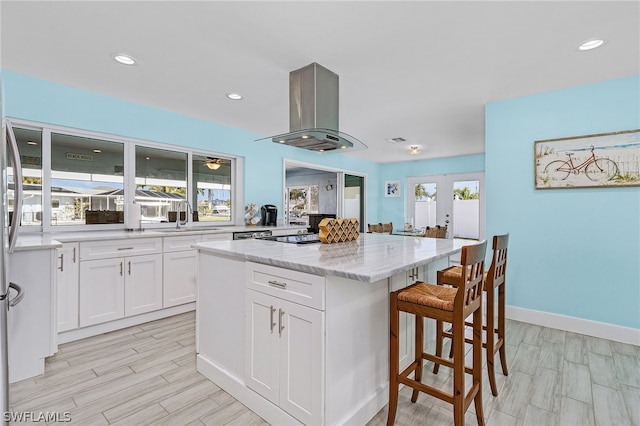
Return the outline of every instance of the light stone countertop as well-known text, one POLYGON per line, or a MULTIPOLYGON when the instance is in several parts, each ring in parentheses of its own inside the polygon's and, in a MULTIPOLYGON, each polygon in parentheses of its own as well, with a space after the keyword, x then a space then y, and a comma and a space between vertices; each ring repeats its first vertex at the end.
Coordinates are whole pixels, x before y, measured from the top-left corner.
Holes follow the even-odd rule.
POLYGON ((411 237, 383 234, 361 234, 358 240, 349 242, 329 244, 318 243, 301 245, 262 240, 216 241, 199 243, 192 246, 202 252, 250 261, 323 276, 336 276, 371 283, 454 254, 470 241, 451 239, 438 239, 418 237, 411 237))
POLYGON ((99 230, 93 231, 89 230, 45 233, 28 233, 23 231, 19 233, 15 251, 41 250, 61 247, 64 242, 72 242, 93 241, 119 239, 163 237, 204 234, 221 234, 239 232, 257 232, 267 230, 290 230, 293 235, 298 230, 307 228, 299 226, 281 227, 249 226, 219 226, 211 225, 210 227, 204 226, 194 226, 184 227, 179 230, 174 227, 146 229, 142 231, 108 230, 99 230))

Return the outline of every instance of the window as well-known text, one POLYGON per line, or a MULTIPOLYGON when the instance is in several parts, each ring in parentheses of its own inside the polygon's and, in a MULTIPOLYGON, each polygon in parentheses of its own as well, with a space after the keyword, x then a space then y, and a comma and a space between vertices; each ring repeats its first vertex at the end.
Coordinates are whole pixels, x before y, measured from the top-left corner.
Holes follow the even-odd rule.
POLYGON ((186 219, 187 206, 185 206, 187 190, 187 153, 141 146, 136 146, 135 153, 135 181, 136 185, 135 202, 141 205, 142 223, 175 222, 178 211, 181 211, 181 220, 186 219))
POLYGON ((124 223, 124 185, 124 143, 57 133, 51 133, 51 226, 117 223, 124 223))
MULTIPOLYGON (((195 226, 205 226, 212 223, 234 225, 234 211, 242 198, 242 188, 235 187, 243 163, 241 158, 204 151, 195 153, 188 148, 133 140, 95 133, 25 122, 11 121, 22 164, 24 201, 21 222, 24 228, 36 232, 76 230, 81 226, 87 229, 124 229, 127 206, 134 202, 140 206, 142 216, 141 225, 148 228, 171 227, 179 217, 182 221, 197 222, 195 226)), ((8 164, 7 170, 9 203, 13 201, 14 177, 12 165, 8 164)), ((10 203, 8 210, 11 217, 14 208, 10 203)))
MULTIPOLYGON (((22 165, 23 179, 22 178, 24 196, 23 201, 21 224, 23 226, 42 226, 42 131, 19 128, 13 127, 14 132, 22 165)), ((7 170, 8 175, 9 189, 9 199, 12 203, 13 199, 14 182, 13 169, 12 167, 7 170)), ((13 212, 13 205, 9 205, 9 211, 13 212)), ((9 161, 11 157, 7 155, 9 161)))
POLYGON ((232 164, 230 160, 221 158, 198 155, 194 155, 192 164, 194 193, 191 199, 193 205, 197 206, 198 217, 200 221, 209 222, 230 222, 232 216, 231 212, 232 164))

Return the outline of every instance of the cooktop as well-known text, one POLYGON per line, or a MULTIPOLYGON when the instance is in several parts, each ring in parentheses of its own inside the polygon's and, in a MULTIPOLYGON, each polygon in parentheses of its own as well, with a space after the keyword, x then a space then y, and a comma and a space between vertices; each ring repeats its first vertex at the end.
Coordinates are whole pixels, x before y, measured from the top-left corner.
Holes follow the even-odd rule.
POLYGON ((304 244, 319 243, 320 241, 317 234, 299 234, 301 235, 279 236, 267 236, 258 238, 258 239, 294 244, 304 244))

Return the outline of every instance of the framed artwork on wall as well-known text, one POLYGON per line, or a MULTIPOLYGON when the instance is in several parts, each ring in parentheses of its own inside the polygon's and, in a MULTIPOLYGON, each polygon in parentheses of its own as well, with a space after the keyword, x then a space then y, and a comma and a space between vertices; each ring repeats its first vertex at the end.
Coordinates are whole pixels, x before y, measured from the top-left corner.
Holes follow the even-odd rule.
POLYGON ((534 150, 535 189, 547 189, 593 187, 613 187, 640 186, 640 129, 634 130, 564 138, 535 141, 534 150))
POLYGON ((386 181, 385 184, 385 197, 400 197, 400 181, 386 181))

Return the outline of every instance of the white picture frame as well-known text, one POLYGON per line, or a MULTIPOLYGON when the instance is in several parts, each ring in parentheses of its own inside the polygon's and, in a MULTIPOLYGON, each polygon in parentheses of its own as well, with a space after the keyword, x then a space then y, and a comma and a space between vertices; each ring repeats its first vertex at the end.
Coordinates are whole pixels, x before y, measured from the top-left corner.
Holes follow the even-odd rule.
POLYGON ((400 189, 401 191, 400 181, 394 180, 392 181, 385 181, 384 194, 385 197, 400 197, 400 189))

